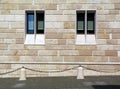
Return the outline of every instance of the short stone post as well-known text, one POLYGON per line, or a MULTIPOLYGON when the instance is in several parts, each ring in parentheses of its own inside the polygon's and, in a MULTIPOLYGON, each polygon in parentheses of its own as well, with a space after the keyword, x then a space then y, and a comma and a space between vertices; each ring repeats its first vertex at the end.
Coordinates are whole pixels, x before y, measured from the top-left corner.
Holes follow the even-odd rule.
POLYGON ((26 80, 26 71, 24 67, 22 67, 20 71, 20 76, 19 80, 22 80, 20 81, 25 80, 26 80))
POLYGON ((77 79, 84 79, 84 72, 82 67, 80 67, 82 66, 78 67, 77 74, 77 79))

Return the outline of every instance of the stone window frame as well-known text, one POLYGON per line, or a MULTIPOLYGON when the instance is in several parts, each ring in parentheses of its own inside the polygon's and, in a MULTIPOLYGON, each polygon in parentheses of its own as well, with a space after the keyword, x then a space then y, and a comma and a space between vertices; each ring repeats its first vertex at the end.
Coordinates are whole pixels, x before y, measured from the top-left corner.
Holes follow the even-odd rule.
POLYGON ((96 36, 97 32, 96 34, 97 30, 96 32, 97 24, 97 17, 96 19, 97 14, 97 10, 94 10, 88 9, 86 10, 76 10, 76 45, 96 45, 96 36), (77 31, 78 30, 77 27, 77 20, 78 22, 77 17, 77 13, 79 12, 85 12, 85 19, 84 17, 85 21, 84 19, 85 23, 85 33, 78 34, 77 31), (94 20, 95 20, 94 24, 95 24, 94 30, 94 34, 87 34, 87 12, 94 12, 95 16, 94 14, 94 20), (91 39, 92 41, 87 42, 87 40, 88 40, 91 39), (80 41, 80 39, 81 39, 81 40, 80 41))
POLYGON ((45 43, 45 33, 44 35, 45 31, 45 10, 25 10, 25 26, 24 30, 25 28, 24 40, 24 44, 39 44, 44 45, 45 43), (34 13, 34 33, 32 34, 28 34, 27 31, 27 13, 29 13, 32 12, 34 13), (36 23, 37 25, 36 20, 37 14, 35 13, 44 13, 44 21, 43 32, 39 33, 37 33, 37 32, 36 29, 37 31, 36 25, 37 27, 36 23), (32 40, 32 41, 29 40, 33 39, 32 40), (37 42, 38 41, 40 42, 37 42))

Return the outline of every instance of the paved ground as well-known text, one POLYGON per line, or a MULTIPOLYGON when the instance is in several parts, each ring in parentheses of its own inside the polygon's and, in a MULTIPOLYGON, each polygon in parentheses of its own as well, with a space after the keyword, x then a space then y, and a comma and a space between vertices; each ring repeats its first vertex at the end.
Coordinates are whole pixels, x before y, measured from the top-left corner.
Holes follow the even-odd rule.
POLYGON ((13 78, 15 79, 9 78, 0 78, 0 89, 120 89, 120 76, 112 77, 114 76, 108 76, 110 77, 106 76, 108 77, 87 77, 83 80, 77 80, 76 77, 61 77, 45 78, 29 78, 25 81, 19 81, 18 78, 13 78))

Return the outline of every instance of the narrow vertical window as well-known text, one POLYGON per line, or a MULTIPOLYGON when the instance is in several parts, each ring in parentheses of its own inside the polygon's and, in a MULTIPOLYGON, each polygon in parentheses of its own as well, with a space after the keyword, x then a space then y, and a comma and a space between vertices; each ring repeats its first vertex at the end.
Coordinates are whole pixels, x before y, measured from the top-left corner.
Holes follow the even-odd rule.
POLYGON ((95 32, 95 13, 93 12, 88 12, 87 15, 87 34, 94 34, 95 32))
POLYGON ((28 13, 27 14, 27 34, 34 34, 34 12, 30 12, 28 13))
POLYGON ((76 34, 77 32, 76 40, 76 44, 83 44, 81 45, 86 44, 96 44, 95 34, 96 26, 96 11, 94 10, 79 10, 81 11, 77 11, 76 14, 76 19, 77 17, 76 24, 76 34))
POLYGON ((44 11, 33 10, 29 10, 25 12, 25 44, 45 44, 45 40, 44 29, 45 23, 44 19, 45 15, 44 17, 44 11))
POLYGON ((37 12, 36 15, 36 33, 39 34, 43 34, 44 32, 44 12, 37 12))
POLYGON ((77 34, 84 34, 85 32, 85 12, 77 12, 77 34))

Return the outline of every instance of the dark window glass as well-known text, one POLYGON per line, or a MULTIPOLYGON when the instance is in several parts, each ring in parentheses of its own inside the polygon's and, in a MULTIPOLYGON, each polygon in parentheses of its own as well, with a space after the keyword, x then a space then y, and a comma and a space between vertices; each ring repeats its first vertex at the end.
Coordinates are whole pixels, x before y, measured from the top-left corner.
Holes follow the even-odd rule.
POLYGON ((37 14, 36 19, 36 32, 39 34, 44 33, 44 12, 37 12, 36 16, 37 14))
POLYGON ((94 34, 95 28, 95 14, 93 13, 87 13, 87 34, 94 34))
POLYGON ((77 33, 80 34, 84 34, 85 32, 85 13, 79 13, 81 12, 77 13, 77 33))
POLYGON ((34 13, 27 13, 27 33, 30 34, 34 34, 34 13))

